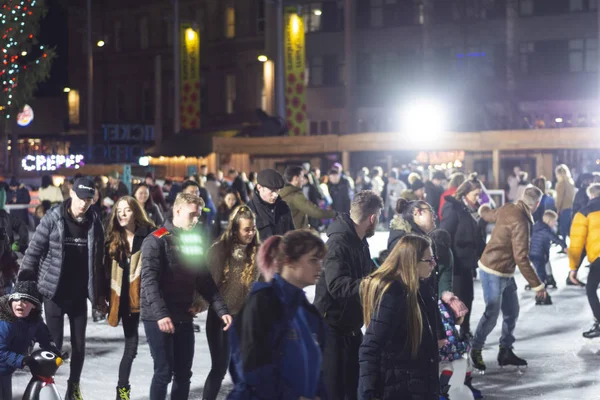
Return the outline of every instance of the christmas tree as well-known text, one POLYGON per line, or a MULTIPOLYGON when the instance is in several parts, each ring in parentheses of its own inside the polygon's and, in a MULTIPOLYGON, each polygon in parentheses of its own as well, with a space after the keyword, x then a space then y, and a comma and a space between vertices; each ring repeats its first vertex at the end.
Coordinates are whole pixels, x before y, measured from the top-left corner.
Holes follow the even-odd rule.
POLYGON ((1 7, 0 12, 0 81, 0 112, 5 122, 22 109, 26 102, 32 98, 39 83, 48 78, 52 61, 55 55, 53 49, 48 49, 38 42, 36 35, 39 30, 40 20, 46 15, 46 9, 43 0, 0 0, 1 7))

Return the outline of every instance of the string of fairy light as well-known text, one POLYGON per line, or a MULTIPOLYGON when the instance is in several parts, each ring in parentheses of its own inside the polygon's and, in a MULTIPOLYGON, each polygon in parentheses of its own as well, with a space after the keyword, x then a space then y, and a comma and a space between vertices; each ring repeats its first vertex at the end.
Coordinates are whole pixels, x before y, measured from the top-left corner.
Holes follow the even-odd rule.
MULTIPOLYGON (((1 49, 2 61, 2 65, 0 71, 0 80, 3 86, 3 91, 7 94, 6 111, 6 119, 10 118, 10 107, 13 101, 13 96, 18 86, 18 75, 22 70, 27 70, 28 66, 20 62, 20 59, 28 54, 26 50, 20 51, 19 47, 24 44, 15 39, 17 32, 14 30, 18 29, 18 34, 25 34, 25 30, 27 18, 33 16, 36 0, 24 0, 16 1, 8 0, 8 2, 2 6, 0 17, 0 31, 3 41, 9 40, 1 49)), ((40 44, 39 48, 42 53, 42 57, 46 58, 47 54, 44 50, 44 46, 40 44)), ((26 35, 26 40, 33 40, 34 36, 33 34, 26 35)), ((34 64, 40 64, 39 57, 34 64)))

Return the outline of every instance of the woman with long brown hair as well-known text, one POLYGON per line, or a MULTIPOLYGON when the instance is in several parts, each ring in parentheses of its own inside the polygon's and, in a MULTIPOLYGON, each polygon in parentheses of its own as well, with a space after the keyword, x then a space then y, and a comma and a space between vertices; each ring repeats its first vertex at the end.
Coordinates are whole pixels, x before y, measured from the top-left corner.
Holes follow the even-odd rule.
POLYGON ((424 282, 431 274, 436 264, 431 248, 431 242, 426 237, 409 234, 402 237, 382 266, 362 281, 360 288, 366 332, 359 351, 360 371, 358 398, 362 400, 381 399, 407 399, 438 400, 440 392, 438 373, 438 344, 436 329, 439 315, 430 285, 424 282))
MULTIPOLYGON (((255 215, 248 206, 238 206, 231 213, 227 227, 215 244, 211 248, 209 254, 209 263, 212 275, 223 297, 232 316, 236 315, 242 307, 250 291, 252 285, 257 279, 259 275, 256 263, 256 256, 259 245, 255 222, 255 215)), ((221 384, 230 363, 230 348, 228 338, 228 333, 223 331, 222 320, 211 307, 208 311, 206 323, 206 332, 212 363, 212 367, 204 385, 203 400, 216 400, 221 384)))
POLYGON ((154 223, 150 220, 139 202, 131 196, 123 196, 115 204, 109 216, 106 233, 105 252, 105 273, 101 275, 104 280, 101 284, 100 292, 108 302, 108 324, 117 327, 120 319, 122 323, 125 339, 124 353, 120 363, 116 399, 130 399, 130 392, 129 379, 133 361, 136 356, 139 339, 138 330, 140 318, 140 297, 142 261, 141 252, 142 242, 155 228, 154 223))

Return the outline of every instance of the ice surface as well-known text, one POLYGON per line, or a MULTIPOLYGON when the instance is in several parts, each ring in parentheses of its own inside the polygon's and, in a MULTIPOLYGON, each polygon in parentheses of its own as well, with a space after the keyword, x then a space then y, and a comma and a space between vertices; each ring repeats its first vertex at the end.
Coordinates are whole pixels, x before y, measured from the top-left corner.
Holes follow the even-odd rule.
MULTIPOLYGON (((600 339, 592 340, 584 339, 580 334, 591 326, 593 320, 583 288, 565 287, 565 281, 568 271, 568 262, 565 255, 557 255, 554 250, 551 258, 555 278, 559 286, 558 290, 550 290, 554 304, 550 306, 534 306, 534 293, 524 291, 525 280, 517 273, 521 309, 516 331, 515 353, 529 362, 529 367, 520 375, 515 368, 499 368, 496 361, 501 319, 490 336, 483 355, 488 367, 485 375, 474 377, 474 386, 482 390, 486 399, 495 400, 523 399, 566 400, 583 400, 600 399, 600 339)), ((90 317, 88 324, 86 360, 81 383, 85 400, 107 400, 115 398, 118 367, 123 349, 123 333, 121 327, 113 328, 104 323, 93 323, 90 317)), ((143 329, 140 325, 140 345, 131 376, 132 400, 148 400, 153 367, 143 329)), ((204 331, 205 315, 200 315, 197 320, 202 327, 202 332, 196 335, 196 345, 190 399, 201 399, 203 384, 210 368, 210 357, 204 331)), ((29 379, 29 371, 17 371, 13 378, 13 389, 14 399, 20 399, 29 379)), ((484 308, 481 287, 478 279, 475 283, 475 300, 472 324, 474 330, 484 308)), ((387 244, 387 233, 379 232, 370 240, 372 255, 377 255, 387 244)), ((65 363, 59 370, 56 380, 60 393, 64 396, 70 365, 65 363)), ((230 387, 230 379, 226 377, 220 399, 224 399, 230 387)), ((69 347, 69 328, 65 322, 65 345, 69 347)), ((588 268, 582 268, 581 274, 584 281, 588 268)), ((309 287, 307 291, 312 299, 314 289, 309 287)))

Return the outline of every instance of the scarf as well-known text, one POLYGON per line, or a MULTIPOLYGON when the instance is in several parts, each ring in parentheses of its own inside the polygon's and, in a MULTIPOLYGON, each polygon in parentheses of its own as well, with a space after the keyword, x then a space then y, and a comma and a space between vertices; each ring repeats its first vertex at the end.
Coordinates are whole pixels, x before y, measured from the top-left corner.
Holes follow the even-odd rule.
POLYGON ((478 209, 476 205, 473 205, 469 202, 468 202, 466 198, 463 198, 463 202, 465 205, 467 210, 475 221, 477 223, 479 223, 481 217, 480 216, 478 212, 478 209))

